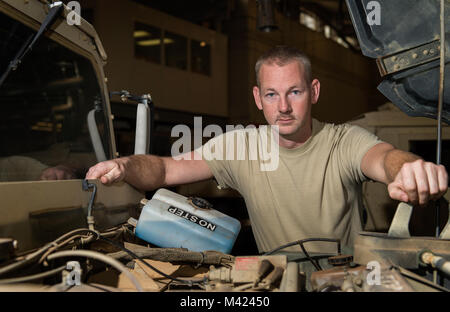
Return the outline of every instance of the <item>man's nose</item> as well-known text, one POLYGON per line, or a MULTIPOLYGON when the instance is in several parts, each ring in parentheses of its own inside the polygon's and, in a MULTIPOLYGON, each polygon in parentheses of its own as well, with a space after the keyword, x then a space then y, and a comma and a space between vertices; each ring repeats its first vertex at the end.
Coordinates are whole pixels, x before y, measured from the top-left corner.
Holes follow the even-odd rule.
POLYGON ((281 97, 280 101, 278 107, 279 105, 278 109, 280 113, 289 113, 291 111, 291 107, 290 103, 288 99, 284 97, 281 97))

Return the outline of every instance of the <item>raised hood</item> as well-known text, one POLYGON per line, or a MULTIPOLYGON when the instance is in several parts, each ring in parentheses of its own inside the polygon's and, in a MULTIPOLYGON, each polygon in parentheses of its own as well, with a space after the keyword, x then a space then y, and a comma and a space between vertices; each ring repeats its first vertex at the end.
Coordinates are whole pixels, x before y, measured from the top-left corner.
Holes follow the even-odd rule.
MULTIPOLYGON (((346 0, 347 4, 362 52, 366 56, 376 59, 383 81, 378 87, 379 91, 404 112, 410 116, 419 116, 436 118, 439 97, 440 55, 440 0, 380 0, 376 1, 364 0, 346 0), (367 21, 368 14, 372 22, 367 21), (378 14, 379 19, 377 20, 374 14, 378 14)), ((445 1, 445 52, 445 78, 442 120, 449 124, 450 120, 450 13, 450 1, 445 1)))

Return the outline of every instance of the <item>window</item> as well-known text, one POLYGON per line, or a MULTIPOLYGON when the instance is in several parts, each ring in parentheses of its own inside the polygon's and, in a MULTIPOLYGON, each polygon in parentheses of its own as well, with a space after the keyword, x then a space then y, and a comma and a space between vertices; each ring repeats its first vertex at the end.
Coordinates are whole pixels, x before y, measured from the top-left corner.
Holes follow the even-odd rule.
POLYGON ((136 22, 133 35, 134 39, 135 53, 136 58, 159 64, 161 64, 161 29, 151 26, 136 22))
POLYGON ((318 19, 311 15, 301 12, 299 18, 300 24, 304 25, 308 28, 314 31, 319 31, 320 26, 320 22, 318 19))
MULTIPOLYGON (((348 43, 343 40, 333 28, 329 25, 323 24, 319 18, 313 14, 309 14, 301 12, 299 16, 299 22, 306 27, 314 31, 322 32, 324 36, 328 39, 332 40, 337 43, 346 48, 350 48, 349 47, 348 43)), ((345 40, 350 41, 355 47, 356 43, 355 40, 347 38, 346 36, 345 40)))
POLYGON ((209 44, 204 41, 191 40, 191 71, 194 72, 210 76, 210 62, 211 48, 210 44, 209 44))
MULTIPOLYGON (((87 122, 87 116, 92 110, 107 158, 111 157, 110 153, 108 125, 105 112, 101 110, 101 90, 92 64, 88 59, 45 37, 41 37, 16 70, 11 72, 0 89, 0 181, 28 181, 39 180, 43 171, 49 167, 63 165, 74 169, 75 178, 83 178, 88 168, 98 162, 94 152, 87 122)), ((3 47, 0 62, 0 76, 4 71, 28 37, 36 32, 0 13, 0 41, 3 47)))
POLYGON ((330 26, 329 25, 325 25, 324 28, 324 34, 327 39, 330 39, 332 35, 332 30, 330 26))
POLYGON ((183 70, 188 70, 189 61, 191 70, 193 72, 209 76, 211 75, 211 44, 204 41, 191 40, 190 49, 190 60, 188 60, 188 38, 184 36, 152 26, 137 22, 135 22, 134 33, 135 58, 183 70), (164 61, 162 61, 162 47, 164 47, 164 61))
POLYGON ((165 54, 165 63, 167 66, 174 67, 179 69, 186 70, 187 68, 187 38, 177 34, 169 32, 165 32, 164 40, 165 54))

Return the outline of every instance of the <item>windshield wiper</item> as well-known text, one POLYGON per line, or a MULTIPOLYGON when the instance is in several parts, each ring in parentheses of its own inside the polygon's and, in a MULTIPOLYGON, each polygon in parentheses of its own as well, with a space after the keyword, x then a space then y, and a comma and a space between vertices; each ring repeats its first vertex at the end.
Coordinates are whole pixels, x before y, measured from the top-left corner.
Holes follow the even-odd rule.
POLYGON ((61 12, 64 6, 62 2, 57 2, 50 5, 50 10, 37 33, 35 35, 31 35, 22 46, 14 58, 9 64, 6 70, 3 74, 0 79, 0 87, 1 87, 11 71, 15 71, 18 67, 27 53, 33 48, 35 44, 46 30, 52 26, 61 12))

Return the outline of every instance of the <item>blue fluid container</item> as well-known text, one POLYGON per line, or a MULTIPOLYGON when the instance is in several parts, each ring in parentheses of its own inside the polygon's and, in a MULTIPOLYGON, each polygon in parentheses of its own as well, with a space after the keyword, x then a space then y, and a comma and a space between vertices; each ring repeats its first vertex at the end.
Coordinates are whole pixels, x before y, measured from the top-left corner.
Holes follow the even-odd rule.
POLYGON ((199 251, 214 250, 226 253, 230 252, 234 244, 240 230, 241 226, 238 220, 213 209, 204 209, 196 207, 189 198, 165 189, 159 189, 149 201, 144 206, 138 221, 135 232, 136 236, 148 242, 160 247, 185 248, 192 251, 199 251))

